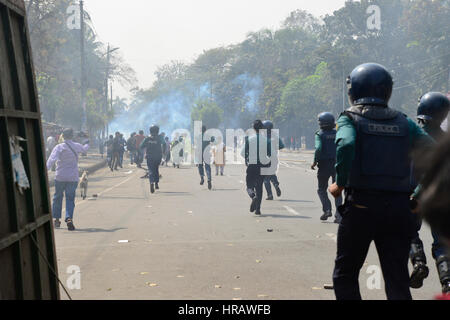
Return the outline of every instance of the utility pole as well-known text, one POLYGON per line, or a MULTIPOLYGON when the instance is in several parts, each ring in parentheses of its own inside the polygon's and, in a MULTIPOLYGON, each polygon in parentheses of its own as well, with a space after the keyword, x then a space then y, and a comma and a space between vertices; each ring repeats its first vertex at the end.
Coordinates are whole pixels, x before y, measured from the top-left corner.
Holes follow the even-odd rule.
POLYGON ((84 1, 80 0, 80 40, 81 62, 81 99, 82 117, 82 121, 81 130, 86 132, 87 128, 87 124, 86 103, 86 88, 85 59, 85 45, 84 36, 85 32, 84 15, 84 1))
MULTIPOLYGON (((110 65, 111 65, 110 61, 111 57, 111 53, 117 50, 119 50, 119 48, 110 49, 110 45, 108 42, 107 53, 107 64, 106 68, 105 87, 105 92, 104 111, 105 115, 107 115, 109 106, 108 99, 109 81, 110 73, 110 65)), ((106 129, 106 134, 108 138, 109 135, 109 126, 107 121, 105 125, 106 129)), ((111 107, 112 105, 112 92, 111 94, 111 107)), ((111 93, 112 91, 112 85, 111 87, 111 93)))
MULTIPOLYGON (((450 100, 450 63, 448 66, 448 74, 449 76, 448 75, 447 90, 447 96, 450 100)), ((450 132, 450 113, 447 118, 447 132, 450 132)))
POLYGON ((345 110, 345 98, 346 94, 345 89, 345 76, 344 65, 342 68, 342 93, 343 97, 342 95, 343 100, 342 101, 342 106, 344 112, 345 110))
MULTIPOLYGON (((108 84, 109 78, 110 58, 110 45, 108 42, 107 53, 107 64, 106 68, 105 85, 105 96, 104 109, 104 113, 107 117, 108 113, 108 90, 109 86, 108 84)), ((105 128, 107 137, 109 136, 108 123, 106 119, 105 128)))

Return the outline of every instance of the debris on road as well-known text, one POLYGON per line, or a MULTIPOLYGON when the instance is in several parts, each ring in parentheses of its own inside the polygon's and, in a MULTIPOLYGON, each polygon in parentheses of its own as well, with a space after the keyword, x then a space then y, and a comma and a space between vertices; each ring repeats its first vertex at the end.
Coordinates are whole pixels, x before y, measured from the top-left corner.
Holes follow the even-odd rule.
POLYGON ((184 276, 182 275, 177 275, 177 278, 184 278, 184 276))
POLYGON ((214 287, 217 289, 218 288, 222 288, 221 285, 215 285, 214 287))
POLYGON ((127 243, 130 241, 128 240, 119 240, 118 243, 127 243))
POLYGON ((334 286, 330 284, 324 284, 324 289, 331 290, 335 289, 334 288, 334 286))
POLYGON ((98 194, 93 194, 92 197, 94 198, 98 198, 98 194))
POLYGON ((261 263, 263 261, 260 260, 256 260, 256 263, 261 263))
POLYGON ((146 275, 150 273, 147 272, 140 272, 140 275, 146 275))
POLYGON ((234 288, 232 289, 236 291, 241 290, 241 288, 234 288))
POLYGON ((155 287, 159 285, 155 283, 146 282, 146 286, 147 285, 151 287, 155 287))
POLYGON ((312 287, 312 290, 322 290, 322 288, 318 287, 312 287))
POLYGON ((259 298, 264 298, 269 296, 264 294, 260 294, 256 296, 259 298))
POLYGON ((267 232, 271 233, 272 231, 273 233, 273 229, 267 229, 267 232))

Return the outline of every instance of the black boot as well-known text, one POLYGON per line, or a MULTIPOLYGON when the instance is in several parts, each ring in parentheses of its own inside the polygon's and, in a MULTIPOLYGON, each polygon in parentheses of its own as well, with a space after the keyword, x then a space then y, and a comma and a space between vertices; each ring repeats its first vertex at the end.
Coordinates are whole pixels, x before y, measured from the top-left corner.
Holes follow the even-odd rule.
POLYGON ((208 181, 208 189, 211 190, 212 188, 212 182, 210 181, 208 181))
POLYGON ((417 242, 411 244, 411 252, 410 256, 413 266, 413 270, 410 279, 410 287, 416 289, 423 287, 423 281, 428 277, 429 273, 429 269, 426 264, 427 262, 422 243, 417 242))
POLYGON ((150 190, 152 194, 155 192, 155 187, 153 183, 151 184, 150 185, 150 190))
POLYGON ((325 221, 329 218, 332 217, 332 212, 330 211, 326 211, 320 218, 321 221, 325 221))
POLYGON ((255 193, 253 189, 251 188, 247 188, 247 192, 249 196, 252 200, 250 208, 250 212, 255 212, 257 204, 257 198, 255 193))
POLYGON ((159 190, 159 184, 157 183, 155 183, 155 189, 158 190, 159 190))
POLYGON ((442 286, 442 291, 445 295, 446 294, 450 293, 450 257, 443 255, 442 255, 437 258, 436 264, 439 276, 442 286))
POLYGON ((270 201, 274 200, 273 195, 271 194, 267 196, 269 197, 266 198, 266 200, 270 201))
POLYGON ((204 181, 205 183, 204 178, 203 176, 202 176, 201 178, 200 185, 204 185, 204 181))

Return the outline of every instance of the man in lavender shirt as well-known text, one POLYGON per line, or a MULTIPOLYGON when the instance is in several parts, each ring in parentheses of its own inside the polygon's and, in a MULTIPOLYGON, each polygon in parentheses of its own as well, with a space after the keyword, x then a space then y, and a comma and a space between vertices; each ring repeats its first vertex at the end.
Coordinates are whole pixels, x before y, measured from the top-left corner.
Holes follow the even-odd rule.
POLYGON ((56 161, 55 191, 52 208, 53 216, 55 219, 55 227, 59 229, 62 210, 62 204, 64 193, 66 197, 66 216, 65 221, 70 231, 76 230, 73 223, 73 214, 75 206, 75 195, 79 180, 78 159, 80 153, 86 153, 89 148, 88 141, 83 145, 73 142, 73 130, 69 128, 63 131, 64 142, 56 146, 53 150, 47 162, 47 169, 50 170, 56 161))

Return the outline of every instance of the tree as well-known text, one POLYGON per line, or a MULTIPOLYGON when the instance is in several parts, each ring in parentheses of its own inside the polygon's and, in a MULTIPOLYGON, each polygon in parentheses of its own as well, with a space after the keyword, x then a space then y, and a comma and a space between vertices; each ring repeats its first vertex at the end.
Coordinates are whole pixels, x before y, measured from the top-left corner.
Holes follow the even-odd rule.
POLYGON ((191 116, 192 122, 197 121, 202 121, 204 125, 210 128, 218 128, 221 123, 222 123, 223 119, 223 110, 215 103, 211 101, 205 100, 201 100, 196 103, 196 106, 192 109, 191 116))

